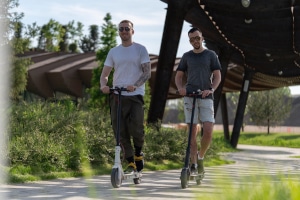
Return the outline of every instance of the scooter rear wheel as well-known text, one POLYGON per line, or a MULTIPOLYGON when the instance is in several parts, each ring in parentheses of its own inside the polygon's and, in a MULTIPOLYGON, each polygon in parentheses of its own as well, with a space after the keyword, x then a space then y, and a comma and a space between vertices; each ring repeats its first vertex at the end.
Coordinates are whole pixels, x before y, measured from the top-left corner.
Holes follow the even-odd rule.
POLYGON ((200 179, 196 179, 196 183, 197 185, 201 185, 201 180, 200 179))
POLYGON ((118 168, 113 168, 111 174, 111 183, 114 188, 119 188, 121 186, 122 182, 122 180, 119 175, 120 172, 119 172, 118 168))

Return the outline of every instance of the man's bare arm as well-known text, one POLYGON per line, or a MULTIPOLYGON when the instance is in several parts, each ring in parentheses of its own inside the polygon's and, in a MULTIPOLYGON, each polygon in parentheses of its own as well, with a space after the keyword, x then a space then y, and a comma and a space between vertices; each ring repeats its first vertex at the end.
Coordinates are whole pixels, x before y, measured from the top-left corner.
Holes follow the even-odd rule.
POLYGON ((214 70, 213 73, 213 80, 212 87, 215 91, 219 85, 221 81, 221 74, 220 70, 214 70))
POLYGON ((175 83, 178 90, 179 94, 183 96, 186 95, 186 90, 183 84, 183 80, 184 72, 182 71, 177 71, 175 77, 175 83))
POLYGON ((134 86, 137 87, 138 87, 145 83, 151 76, 151 66, 150 62, 146 63, 141 64, 142 69, 143 73, 140 77, 135 83, 134 86))
POLYGON ((103 68, 100 78, 100 88, 107 85, 109 75, 112 69, 111 67, 106 67, 107 66, 103 67, 103 68))
POLYGON ((103 93, 107 93, 106 94, 110 92, 109 90, 109 86, 107 86, 108 78, 110 73, 112 69, 112 67, 110 67, 104 66, 100 77, 100 89, 103 93))

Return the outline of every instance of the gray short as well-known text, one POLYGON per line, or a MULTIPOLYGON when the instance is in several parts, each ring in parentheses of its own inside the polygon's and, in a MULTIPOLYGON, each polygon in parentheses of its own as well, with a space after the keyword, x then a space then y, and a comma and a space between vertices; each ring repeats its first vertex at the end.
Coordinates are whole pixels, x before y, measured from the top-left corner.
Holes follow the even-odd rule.
MULTIPOLYGON (((202 99, 198 98, 196 99, 194 115, 193 124, 196 124, 200 122, 210 122, 215 123, 214 112, 214 107, 213 100, 211 99, 202 99)), ((191 97, 184 97, 184 109, 185 119, 186 123, 190 124, 191 120, 192 108, 193 98, 191 97)))

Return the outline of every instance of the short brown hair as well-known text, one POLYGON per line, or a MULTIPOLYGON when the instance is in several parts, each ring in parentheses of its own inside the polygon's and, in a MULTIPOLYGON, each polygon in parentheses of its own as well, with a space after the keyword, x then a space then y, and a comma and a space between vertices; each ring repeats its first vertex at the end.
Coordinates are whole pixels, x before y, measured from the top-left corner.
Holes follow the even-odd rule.
POLYGON ((196 31, 199 31, 201 33, 203 32, 198 28, 194 27, 192 28, 188 31, 188 34, 192 33, 196 31))
POLYGON ((129 23, 132 27, 133 29, 133 23, 129 20, 123 20, 118 24, 120 25, 122 23, 129 23))

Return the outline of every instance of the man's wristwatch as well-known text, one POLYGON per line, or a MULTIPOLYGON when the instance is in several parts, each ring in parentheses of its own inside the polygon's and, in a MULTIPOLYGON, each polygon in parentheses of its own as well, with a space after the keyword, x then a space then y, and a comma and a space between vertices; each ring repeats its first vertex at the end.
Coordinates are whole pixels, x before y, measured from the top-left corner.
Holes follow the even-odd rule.
POLYGON ((214 89, 213 88, 209 88, 209 91, 210 89, 213 93, 214 91, 214 89))

